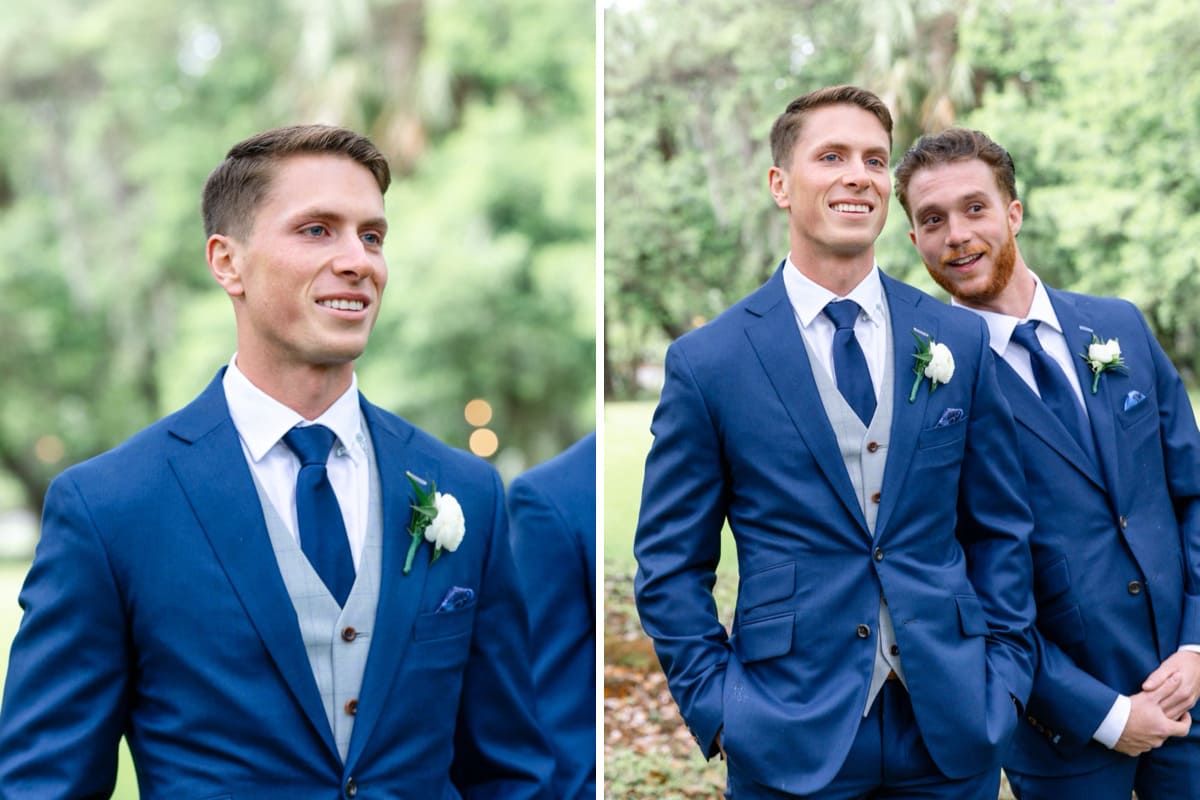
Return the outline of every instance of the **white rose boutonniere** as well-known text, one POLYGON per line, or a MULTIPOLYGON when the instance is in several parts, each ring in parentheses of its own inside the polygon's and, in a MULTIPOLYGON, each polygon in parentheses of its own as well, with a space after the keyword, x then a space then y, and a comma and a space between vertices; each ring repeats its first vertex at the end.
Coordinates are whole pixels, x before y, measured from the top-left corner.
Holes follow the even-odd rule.
POLYGON ((948 383, 953 376, 955 365, 952 353, 945 344, 937 342, 927 335, 914 329, 912 333, 917 343, 917 349, 914 355, 915 362, 914 367, 915 378, 908 402, 914 402, 920 385, 924 379, 929 378, 931 394, 940 385, 948 383))
POLYGON ((453 552, 457 549, 465 534, 465 518, 460 504, 453 495, 434 492, 434 504, 436 508, 436 515, 424 532, 425 539, 434 544, 435 548, 432 560, 436 561, 442 550, 453 552))
POLYGON ((1086 352, 1080 355, 1087 363, 1093 373, 1093 379, 1091 389, 1092 394, 1096 394, 1098 389, 1098 382, 1102 373, 1110 369, 1122 372, 1127 372, 1127 367, 1122 357, 1119 343, 1117 339, 1110 339, 1103 341, 1093 332, 1092 341, 1089 345, 1086 352))
POLYGON ((434 545, 430 563, 435 563, 444 550, 454 553, 465 536, 465 518, 460 504, 454 496, 436 491, 436 485, 427 482, 410 473, 406 473, 417 499, 412 506, 412 515, 408 531, 411 537, 411 541, 402 573, 406 575, 411 571, 413 560, 422 540, 427 540, 434 545))

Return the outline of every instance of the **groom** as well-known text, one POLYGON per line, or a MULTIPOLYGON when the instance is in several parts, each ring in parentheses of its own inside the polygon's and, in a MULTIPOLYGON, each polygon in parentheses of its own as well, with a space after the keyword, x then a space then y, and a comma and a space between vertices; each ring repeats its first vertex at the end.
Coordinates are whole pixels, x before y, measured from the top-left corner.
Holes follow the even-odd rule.
POLYGON ((636 540, 638 608, 684 717, 705 755, 726 754, 730 798, 931 798, 996 800, 1002 757, 1030 688, 1033 670, 1029 507, 1016 453, 1014 421, 999 397, 985 328, 980 321, 886 276, 874 263, 873 244, 884 224, 890 188, 891 115, 877 96, 856 87, 833 87, 800 97, 776 120, 771 135, 774 164, 768 176, 773 200, 788 213, 790 253, 766 284, 710 323, 676 341, 667 352, 665 385, 655 417, 636 540), (719 620, 712 594, 726 521, 736 543, 740 584, 730 637, 719 620))
POLYGON ((368 342, 387 279, 383 250, 388 163, 370 141, 344 128, 301 126, 266 131, 235 146, 208 179, 202 196, 209 270, 233 301, 238 353, 195 401, 115 449, 60 474, 47 493, 40 546, 19 600, 25 612, 12 649, 0 720, 0 793, 5 799, 107 797, 115 784, 118 740, 125 735, 136 764, 141 798, 460 797, 546 798, 552 761, 533 720, 525 619, 506 537, 504 494, 495 471, 367 402, 357 392, 354 363, 368 342), (435 563, 412 506, 427 492, 439 512, 431 524, 443 546, 435 563))

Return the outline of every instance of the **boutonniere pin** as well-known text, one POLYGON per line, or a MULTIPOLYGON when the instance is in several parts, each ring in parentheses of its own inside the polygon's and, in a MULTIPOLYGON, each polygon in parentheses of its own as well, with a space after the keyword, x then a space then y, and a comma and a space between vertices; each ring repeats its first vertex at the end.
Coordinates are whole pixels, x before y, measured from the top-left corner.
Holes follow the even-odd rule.
POLYGON ((421 479, 410 472, 405 472, 416 495, 416 501, 412 506, 412 515, 408 531, 412 538, 402 573, 406 575, 411 571, 413 560, 422 540, 427 540, 435 546, 429 563, 435 563, 443 551, 455 552, 465 535, 465 518, 459 502, 453 495, 437 492, 436 485, 421 479))
POLYGON ((1103 342, 1093 331, 1092 341, 1089 345, 1086 352, 1079 355, 1087 362, 1093 373, 1091 393, 1096 395, 1101 374, 1110 369, 1122 372, 1129 371, 1122 357, 1118 339, 1109 339, 1103 342))
POLYGON ((951 380, 955 367, 953 355, 947 346, 934 340, 924 332, 913 329, 912 334, 917 343, 917 349, 914 355, 915 362, 914 367, 915 378, 909 398, 910 403, 914 402, 920 385, 925 378, 930 379, 930 392, 932 393, 939 385, 946 384, 951 380))

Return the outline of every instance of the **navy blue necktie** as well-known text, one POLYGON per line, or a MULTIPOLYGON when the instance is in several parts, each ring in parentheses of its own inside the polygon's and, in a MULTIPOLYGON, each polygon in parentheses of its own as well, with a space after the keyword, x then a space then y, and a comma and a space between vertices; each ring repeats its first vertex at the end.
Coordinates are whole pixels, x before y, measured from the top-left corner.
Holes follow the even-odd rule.
POLYGON ((864 424, 869 426, 877 405, 874 387, 863 351, 854 333, 854 326, 861 309, 857 303, 851 300, 829 302, 824 309, 824 313, 834 324, 836 329, 833 340, 833 362, 837 385, 840 392, 864 424))
POLYGON ((292 428, 282 439, 301 461, 296 488, 296 499, 301 548, 315 570, 340 606, 344 605, 356 578, 342 513, 327 473, 326 462, 336 437, 332 430, 321 425, 292 428))
POLYGON ((1052 412, 1062 423, 1089 456, 1095 458, 1090 431, 1084 411, 1075 392, 1061 366, 1043 348, 1036 334, 1039 321, 1028 321, 1018 324, 1014 329, 1011 340, 1029 352, 1032 369, 1041 398, 1052 412))

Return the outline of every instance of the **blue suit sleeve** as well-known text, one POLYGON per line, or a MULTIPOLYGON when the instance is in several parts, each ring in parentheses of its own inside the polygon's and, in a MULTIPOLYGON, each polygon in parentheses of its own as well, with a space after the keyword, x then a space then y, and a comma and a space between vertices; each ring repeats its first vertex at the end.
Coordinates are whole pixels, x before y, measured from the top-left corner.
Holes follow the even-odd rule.
POLYGON ((589 562, 576 532, 551 499, 531 482, 518 478, 511 486, 509 500, 513 552, 530 614, 531 658, 539 721, 555 752, 555 796, 560 798, 595 797, 596 702, 595 697, 595 613, 589 562))
POLYGON ((1159 405, 1161 437, 1169 492, 1173 501, 1178 522, 1185 564, 1183 614, 1177 642, 1184 644, 1200 644, 1200 436, 1189 396, 1178 373, 1153 335, 1139 311, 1137 316, 1147 338, 1152 353, 1159 405))
POLYGON ((109 797, 116 782, 118 744, 126 724, 131 665, 122 599, 101 540, 83 498, 68 477, 63 476, 52 483, 45 500, 41 538, 34 561, 18 600, 25 612, 11 650, 0 718, 0 786, 5 800, 109 797))
POLYGON ((652 639, 673 695, 691 731, 708 758, 716 754, 716 736, 722 724, 724 674, 729 655, 726 631, 720 622, 712 593, 721 550, 721 532, 728 508, 727 485, 718 431, 685 354, 676 343, 667 352, 665 385, 652 424, 654 442, 646 462, 641 508, 634 546, 638 569, 634 590, 643 627, 652 639))
POLYGON ((990 703, 1011 704, 1008 694, 1023 706, 1030 695, 1036 662, 1032 628, 1036 613, 1033 597, 1032 564, 1029 542, 1033 526, 1032 514, 1026 501, 1027 491, 1019 456, 1014 418, 997 385, 986 329, 982 330, 980 363, 959 486, 959 516, 958 535, 968 559, 968 573, 989 622, 988 657, 990 671, 1001 681, 1005 693, 991 692, 990 703))
POLYGON ((451 777, 465 800, 549 800, 552 796, 550 788, 553 762, 549 747, 537 724, 528 656, 528 619, 514 568, 508 537, 504 495, 498 474, 492 473, 493 512, 488 554, 484 568, 469 659, 464 672, 460 710, 455 733, 455 753, 451 777))

